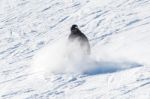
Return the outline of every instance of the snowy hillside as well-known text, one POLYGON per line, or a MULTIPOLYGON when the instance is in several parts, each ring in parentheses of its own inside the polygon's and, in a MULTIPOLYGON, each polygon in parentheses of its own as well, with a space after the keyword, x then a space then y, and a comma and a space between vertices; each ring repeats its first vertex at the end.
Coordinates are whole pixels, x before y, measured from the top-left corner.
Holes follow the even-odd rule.
MULTIPOLYGON (((150 99, 150 27, 150 0, 0 0, 0 99, 150 99), (58 48, 54 53, 49 50, 51 46, 56 45, 60 41, 67 38, 70 33, 70 28, 72 24, 78 24, 82 32, 86 34, 90 41, 92 49, 92 55, 91 53, 92 60, 96 61, 96 65, 86 63, 82 64, 93 68, 87 72, 78 72, 74 73, 62 72, 55 74, 46 76, 34 70, 41 68, 32 65, 33 59, 42 48, 48 47, 48 51, 44 52, 45 54, 51 53, 56 54, 64 48, 58 48)), ((50 55, 47 60, 49 62, 59 62, 56 57, 50 55)), ((45 58, 43 54, 41 58, 45 58)), ((41 59, 36 64, 40 63, 41 59)), ((48 72, 50 70, 46 68, 48 72)), ((46 66, 39 66, 44 67, 46 66)))

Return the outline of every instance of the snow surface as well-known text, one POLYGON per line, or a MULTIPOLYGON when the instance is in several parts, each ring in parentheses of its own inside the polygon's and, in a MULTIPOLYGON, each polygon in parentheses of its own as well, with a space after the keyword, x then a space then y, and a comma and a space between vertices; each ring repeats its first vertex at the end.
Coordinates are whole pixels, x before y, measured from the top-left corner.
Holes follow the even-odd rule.
POLYGON ((150 99, 150 21, 150 0, 0 0, 0 99, 150 99), (65 49, 67 45, 65 41, 70 33, 70 28, 72 24, 78 24, 80 29, 86 34, 90 41, 92 51, 91 56, 80 60, 81 57, 75 57, 75 60, 69 59, 70 60, 64 58, 64 53, 69 53, 65 49), (54 73, 51 71, 53 70, 58 71, 54 73))

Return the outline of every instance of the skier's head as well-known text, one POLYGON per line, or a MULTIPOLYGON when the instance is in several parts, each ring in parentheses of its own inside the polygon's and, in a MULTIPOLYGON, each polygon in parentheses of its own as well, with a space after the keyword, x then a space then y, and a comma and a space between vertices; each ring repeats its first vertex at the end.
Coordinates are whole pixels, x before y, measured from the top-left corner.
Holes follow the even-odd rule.
POLYGON ((71 31, 72 32, 77 32, 78 28, 78 27, 75 23, 73 26, 72 24, 71 31))

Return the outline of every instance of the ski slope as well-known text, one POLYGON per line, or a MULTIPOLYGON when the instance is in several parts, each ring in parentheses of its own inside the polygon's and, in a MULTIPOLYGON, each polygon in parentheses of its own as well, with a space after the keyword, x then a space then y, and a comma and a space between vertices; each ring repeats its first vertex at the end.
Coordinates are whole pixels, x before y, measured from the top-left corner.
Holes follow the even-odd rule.
MULTIPOLYGON (((150 99, 150 23, 150 0, 0 0, 0 99, 150 99), (48 46, 48 50, 59 41, 67 38, 70 32, 70 28, 72 24, 78 24, 82 32, 86 34, 90 41, 92 53, 91 55, 92 59, 96 61, 96 65, 82 64, 86 66, 95 67, 85 73, 81 72, 74 73, 62 72, 49 75, 44 75, 39 72, 33 70, 32 62, 34 57, 43 49, 48 46)), ((59 62, 56 57, 50 55, 48 62, 59 62)), ((53 54, 55 55, 63 49, 57 48, 53 54)), ((45 55, 53 52, 45 51, 45 55)), ((36 70, 40 68, 35 66, 36 70)), ((44 58, 44 54, 43 56, 40 58, 44 58)))

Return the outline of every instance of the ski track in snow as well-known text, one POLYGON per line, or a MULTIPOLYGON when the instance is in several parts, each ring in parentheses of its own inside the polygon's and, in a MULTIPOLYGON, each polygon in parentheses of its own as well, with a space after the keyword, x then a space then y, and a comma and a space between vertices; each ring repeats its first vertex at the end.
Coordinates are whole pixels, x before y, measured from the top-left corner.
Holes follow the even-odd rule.
MULTIPOLYGON (((150 51, 150 33, 150 0, 107 0, 103 1, 93 0, 26 0, 0 0, 0 99, 150 99, 150 69, 149 65, 150 51), (93 53, 98 52, 100 53, 95 53, 100 60, 104 60, 110 58, 120 59, 120 56, 126 59, 133 61, 133 68, 129 68, 125 70, 121 70, 117 68, 105 68, 105 65, 111 64, 106 62, 98 71, 92 71, 89 75, 67 74, 56 74, 49 78, 45 78, 37 73, 32 73, 30 70, 32 58, 38 50, 49 44, 53 44, 60 39, 68 36, 70 26, 75 23, 78 24, 82 31, 87 35, 90 41, 93 53), (99 70, 104 69, 104 72, 99 70), (140 67, 137 63, 140 63, 140 67)), ((114 61, 110 59, 112 63, 113 66, 114 61)), ((122 63, 120 65, 124 65, 127 63, 122 63)))

